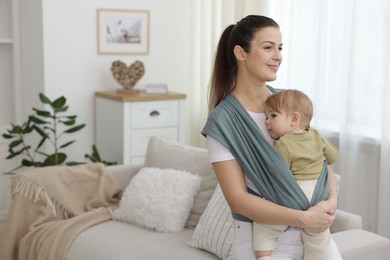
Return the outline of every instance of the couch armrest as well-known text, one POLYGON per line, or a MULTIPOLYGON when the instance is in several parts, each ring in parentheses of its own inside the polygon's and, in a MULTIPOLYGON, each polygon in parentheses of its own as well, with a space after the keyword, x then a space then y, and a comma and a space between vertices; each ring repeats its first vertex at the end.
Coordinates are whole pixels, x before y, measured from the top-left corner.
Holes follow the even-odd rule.
POLYGON ((359 215, 351 213, 341 210, 337 209, 336 212, 336 218, 330 228, 331 233, 341 232, 342 231, 354 229, 362 229, 362 217, 359 215))
POLYGON ((136 174, 143 166, 142 164, 136 164, 134 165, 119 165, 107 166, 106 169, 114 178, 121 187, 123 190, 127 186, 131 178, 135 176, 136 174))

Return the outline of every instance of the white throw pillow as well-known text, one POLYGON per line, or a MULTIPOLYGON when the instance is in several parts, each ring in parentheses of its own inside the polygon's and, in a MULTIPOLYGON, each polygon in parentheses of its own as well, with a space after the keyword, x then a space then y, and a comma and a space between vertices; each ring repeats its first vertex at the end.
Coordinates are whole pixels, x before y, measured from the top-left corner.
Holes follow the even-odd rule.
POLYGON ((213 194, 194 231, 193 238, 186 243, 191 247, 205 250, 214 254, 223 260, 228 259, 233 259, 233 255, 232 248, 234 232, 233 220, 230 209, 226 201, 219 185, 217 185, 213 194))
POLYGON ((191 210, 185 227, 195 229, 201 215, 205 209, 212 195, 217 184, 217 180, 212 167, 209 161, 209 157, 207 149, 192 146, 183 144, 176 141, 166 139, 155 136, 150 138, 145 159, 145 163, 144 167, 166 168, 186 171, 201 177, 201 186, 194 200, 194 205, 191 210))
POLYGON ((170 169, 164 169, 145 167, 140 170, 130 181, 123 193, 118 209, 113 211, 113 219, 134 224, 147 229, 163 232, 178 232, 183 229, 194 202, 194 198, 200 187, 201 178, 188 172, 170 169))

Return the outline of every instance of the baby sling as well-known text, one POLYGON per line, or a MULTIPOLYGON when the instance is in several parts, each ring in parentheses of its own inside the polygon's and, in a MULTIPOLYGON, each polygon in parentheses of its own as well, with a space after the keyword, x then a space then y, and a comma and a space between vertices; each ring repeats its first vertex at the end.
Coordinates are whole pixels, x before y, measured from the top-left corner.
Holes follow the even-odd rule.
MULTIPOLYGON (((218 105, 210 115, 202 131, 202 135, 212 137, 227 148, 232 154, 243 169, 248 178, 253 182, 264 198, 280 205, 299 210, 306 210, 310 207, 327 198, 329 189, 328 172, 326 160, 320 176, 317 182, 313 196, 310 203, 294 178, 285 162, 273 147, 268 143, 260 129, 250 115, 236 98, 231 93, 218 105)), ((270 87, 269 87, 272 92, 276 90, 270 87)))

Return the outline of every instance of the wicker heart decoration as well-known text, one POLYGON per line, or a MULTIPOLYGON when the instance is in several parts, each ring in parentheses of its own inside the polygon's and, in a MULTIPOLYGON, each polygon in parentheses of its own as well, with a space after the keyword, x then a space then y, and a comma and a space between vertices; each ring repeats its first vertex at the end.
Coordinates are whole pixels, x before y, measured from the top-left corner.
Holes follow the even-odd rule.
POLYGON ((131 90, 137 82, 141 79, 145 72, 144 66, 142 62, 138 60, 133 63, 128 67, 121 61, 117 60, 112 63, 111 69, 113 76, 125 90, 131 90))

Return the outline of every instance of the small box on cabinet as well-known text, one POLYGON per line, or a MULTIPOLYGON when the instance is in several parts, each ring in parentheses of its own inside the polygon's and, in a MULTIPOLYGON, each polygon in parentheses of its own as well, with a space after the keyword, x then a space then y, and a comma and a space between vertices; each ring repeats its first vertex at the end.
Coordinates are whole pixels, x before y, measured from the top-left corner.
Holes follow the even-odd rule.
POLYGON ((164 94, 168 93, 168 88, 166 84, 147 84, 145 88, 145 93, 150 94, 164 94))

